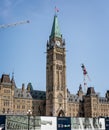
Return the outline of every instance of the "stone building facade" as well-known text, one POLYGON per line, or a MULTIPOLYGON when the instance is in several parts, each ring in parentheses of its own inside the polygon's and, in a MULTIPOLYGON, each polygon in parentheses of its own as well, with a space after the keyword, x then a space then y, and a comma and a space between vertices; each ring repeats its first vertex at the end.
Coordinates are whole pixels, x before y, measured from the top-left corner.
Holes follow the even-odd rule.
POLYGON ((47 42, 46 49, 47 54, 46 57, 46 91, 44 91, 34 90, 31 83, 27 83, 29 84, 25 87, 23 83, 21 88, 17 87, 14 80, 14 75, 10 80, 10 76, 6 74, 2 74, 1 78, 0 79, 0 114, 25 115, 26 115, 28 110, 32 110, 31 111, 33 115, 42 116, 46 115, 47 116, 62 116, 83 117, 97 117, 101 116, 102 117, 106 116, 105 117, 109 116, 109 89, 106 93, 105 97, 101 97, 95 92, 94 87, 90 87, 88 88, 86 93, 83 92, 81 84, 77 93, 78 94, 71 94, 66 86, 67 86, 66 79, 66 49, 65 45, 66 45, 65 41, 63 38, 59 28, 58 19, 56 14, 54 17, 51 33, 47 42))

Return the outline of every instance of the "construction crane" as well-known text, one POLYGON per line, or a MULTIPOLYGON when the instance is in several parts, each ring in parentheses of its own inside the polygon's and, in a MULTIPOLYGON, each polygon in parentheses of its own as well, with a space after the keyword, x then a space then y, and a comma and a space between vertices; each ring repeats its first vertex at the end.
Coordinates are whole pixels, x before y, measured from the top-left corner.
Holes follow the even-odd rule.
POLYGON ((86 94, 87 88, 87 84, 86 80, 88 79, 90 82, 91 80, 88 74, 88 73, 84 64, 82 64, 81 67, 83 71, 84 81, 84 91, 86 94))
POLYGON ((24 21, 22 21, 14 23, 8 24, 4 25, 6 24, 0 25, 0 28, 5 28, 18 25, 23 24, 30 23, 30 21, 28 20, 24 21))

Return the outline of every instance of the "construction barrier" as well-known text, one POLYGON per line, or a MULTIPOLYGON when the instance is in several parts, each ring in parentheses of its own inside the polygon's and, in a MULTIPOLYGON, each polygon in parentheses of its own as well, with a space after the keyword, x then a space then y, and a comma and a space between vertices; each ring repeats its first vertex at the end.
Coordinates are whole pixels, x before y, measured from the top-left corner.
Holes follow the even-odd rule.
POLYGON ((27 115, 29 116, 23 115, 0 115, 0 130, 109 130, 109 117, 89 118, 83 118, 67 117, 56 117, 40 116, 35 116, 27 115))

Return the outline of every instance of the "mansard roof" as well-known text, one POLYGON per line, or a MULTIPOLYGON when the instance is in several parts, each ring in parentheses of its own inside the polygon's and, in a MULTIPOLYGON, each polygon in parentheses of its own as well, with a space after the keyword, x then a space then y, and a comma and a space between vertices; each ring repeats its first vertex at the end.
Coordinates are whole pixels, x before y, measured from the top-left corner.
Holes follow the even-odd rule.
POLYGON ((33 99, 32 98, 32 97, 30 93, 27 91, 29 90, 23 89, 24 90, 17 88, 16 87, 14 93, 15 91, 14 96, 14 97, 19 98, 33 99))
POLYGON ((94 89, 94 87, 89 87, 87 90, 87 91, 86 95, 89 96, 94 95, 92 96, 97 95, 94 89))
POLYGON ((33 90, 32 92, 31 90, 31 95, 33 99, 42 100, 46 100, 46 92, 45 91, 33 90))
POLYGON ((3 74, 1 78, 1 82, 6 83, 11 83, 10 78, 8 74, 3 74))
POLYGON ((67 97, 67 101, 70 102, 74 103, 72 102, 77 103, 78 103, 83 100, 83 98, 77 95, 72 94, 68 93, 67 97))
POLYGON ((102 103, 109 103, 109 100, 105 97, 99 97, 99 102, 102 103))
POLYGON ((0 84, 4 85, 8 86, 6 85, 11 86, 12 85, 16 87, 15 80, 14 82, 14 78, 13 76, 11 80, 10 77, 8 74, 2 74, 1 78, 0 79, 0 84))

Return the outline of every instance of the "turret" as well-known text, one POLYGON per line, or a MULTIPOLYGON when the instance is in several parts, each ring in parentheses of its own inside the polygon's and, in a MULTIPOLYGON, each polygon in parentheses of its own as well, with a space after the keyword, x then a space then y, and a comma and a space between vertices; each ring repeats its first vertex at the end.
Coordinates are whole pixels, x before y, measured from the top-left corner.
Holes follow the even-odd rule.
POLYGON ((31 83, 28 83, 27 88, 28 92, 34 91, 33 90, 33 88, 31 83))
POLYGON ((25 88, 25 84, 23 82, 22 87, 22 92, 24 92, 25 88))
POLYGON ((14 73, 12 73, 12 78, 11 81, 13 90, 16 86, 14 78, 14 73))
POLYGON ((77 95, 80 97, 82 97, 84 93, 83 94, 82 85, 80 83, 79 89, 77 95))

